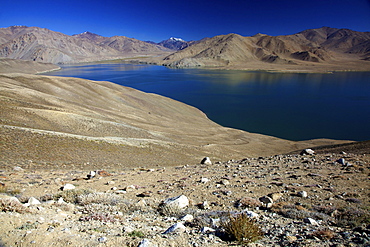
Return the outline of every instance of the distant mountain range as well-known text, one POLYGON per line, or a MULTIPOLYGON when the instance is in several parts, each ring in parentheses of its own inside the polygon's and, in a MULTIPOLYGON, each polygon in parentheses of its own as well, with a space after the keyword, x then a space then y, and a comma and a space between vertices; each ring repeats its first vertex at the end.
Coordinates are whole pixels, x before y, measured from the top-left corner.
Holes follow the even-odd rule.
POLYGON ((122 36, 106 37, 87 32, 71 36, 49 30, 44 28, 20 26, 13 26, 6 28, 0 28, 0 57, 5 57, 15 59, 31 60, 39 62, 52 63, 69 63, 104 60, 120 58, 141 55, 146 55, 150 56, 155 55, 162 54, 171 50, 159 45, 149 43, 135 39, 122 36))
POLYGON ((271 36, 263 34, 258 34, 251 37, 245 37, 235 34, 222 35, 211 38, 205 39, 187 48, 165 57, 162 63, 163 65, 181 67, 208 66, 231 66, 259 62, 274 64, 287 64, 291 65, 298 64, 302 62, 323 63, 346 61, 370 61, 370 32, 358 32, 346 29, 340 29, 324 27, 323 28, 306 30, 296 34, 283 36, 271 36))
POLYGON ((360 32, 344 29, 325 27, 307 30, 292 35, 274 36, 259 34, 249 37, 244 37, 237 34, 230 34, 217 36, 196 41, 187 42, 179 38, 171 38, 158 43, 142 41, 122 36, 105 37, 89 32, 85 32, 71 36, 37 27, 13 26, 6 28, 0 28, 0 57, 52 63, 71 63, 143 56, 149 56, 156 57, 155 63, 167 66, 180 67, 212 66, 236 68, 242 67, 263 68, 268 65, 273 66, 293 65, 315 66, 320 65, 325 66, 341 64, 344 69, 347 65, 351 69, 361 68, 365 69, 370 68, 370 32, 360 32))

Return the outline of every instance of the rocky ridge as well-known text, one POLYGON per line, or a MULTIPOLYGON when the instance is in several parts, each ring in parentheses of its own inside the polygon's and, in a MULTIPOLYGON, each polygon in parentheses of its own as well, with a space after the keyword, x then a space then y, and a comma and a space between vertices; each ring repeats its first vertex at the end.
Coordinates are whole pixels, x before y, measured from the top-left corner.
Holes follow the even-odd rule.
POLYGON ((258 34, 251 37, 246 37, 236 34, 231 34, 216 36, 212 38, 205 39, 185 49, 167 56, 162 61, 158 61, 159 64, 176 67, 194 67, 201 66, 210 67, 262 69, 274 69, 278 70, 284 68, 287 70, 300 67, 305 70, 318 69, 318 67, 335 70, 340 67, 352 70, 370 70, 370 65, 366 62, 369 58, 369 48, 370 32, 358 32, 346 29, 340 29, 324 27, 323 28, 307 30, 292 35, 278 36, 271 36, 263 34, 258 34))
POLYGON ((147 43, 139 40, 122 36, 104 37, 86 32, 82 34, 71 36, 49 30, 44 28, 19 26, 13 26, 6 28, 0 28, 0 56, 14 59, 18 59, 57 64, 96 61, 115 59, 136 56, 149 56, 163 54, 167 51, 164 47, 147 43))

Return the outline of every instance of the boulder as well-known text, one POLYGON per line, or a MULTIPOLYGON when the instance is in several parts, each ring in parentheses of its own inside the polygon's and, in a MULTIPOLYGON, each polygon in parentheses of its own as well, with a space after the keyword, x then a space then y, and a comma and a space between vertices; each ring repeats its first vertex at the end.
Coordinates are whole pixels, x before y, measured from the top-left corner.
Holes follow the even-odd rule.
POLYGON ((75 189, 75 186, 71 184, 66 184, 60 189, 63 191, 67 190, 71 190, 75 189))
POLYGON ((182 224, 184 223, 179 222, 173 225, 164 232, 163 234, 176 233, 180 233, 185 231, 186 229, 186 227, 182 224))
POLYGON ((202 159, 201 164, 212 165, 212 163, 209 157, 206 157, 202 159))
POLYGON ((269 196, 274 202, 280 199, 283 195, 282 193, 272 193, 268 194, 268 198, 269 196))
POLYGON ((259 199, 263 204, 266 208, 271 208, 273 204, 274 201, 272 200, 273 199, 267 196, 262 196, 264 197, 260 197, 259 199))
POLYGON ((37 199, 33 197, 30 197, 28 201, 28 204, 32 205, 41 204, 41 202, 37 199))
POLYGON ((167 207, 175 207, 181 209, 182 209, 188 206, 189 204, 189 199, 184 195, 180 195, 180 196, 169 198, 164 201, 162 205, 166 206, 167 207))
POLYGON ((308 197, 308 195, 306 191, 299 191, 297 194, 297 196, 304 198, 308 197))
POLYGON ((300 155, 312 155, 316 153, 311 149, 305 149, 301 151, 300 155))

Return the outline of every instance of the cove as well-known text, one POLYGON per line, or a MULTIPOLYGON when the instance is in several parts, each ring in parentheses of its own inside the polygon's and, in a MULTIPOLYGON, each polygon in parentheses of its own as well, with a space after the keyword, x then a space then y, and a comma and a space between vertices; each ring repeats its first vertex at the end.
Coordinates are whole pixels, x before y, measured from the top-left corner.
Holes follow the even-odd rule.
POLYGON ((160 66, 150 65, 115 63, 63 65, 62 70, 46 73, 46 75, 73 77, 102 81, 110 81, 117 84, 134 88, 145 92, 159 94, 180 101, 198 108, 204 112, 210 119, 223 126, 277 137, 290 140, 305 140, 319 138, 326 138, 342 140, 370 140, 370 72, 337 72, 325 74, 313 73, 278 73, 224 70, 192 69, 172 69, 160 66))

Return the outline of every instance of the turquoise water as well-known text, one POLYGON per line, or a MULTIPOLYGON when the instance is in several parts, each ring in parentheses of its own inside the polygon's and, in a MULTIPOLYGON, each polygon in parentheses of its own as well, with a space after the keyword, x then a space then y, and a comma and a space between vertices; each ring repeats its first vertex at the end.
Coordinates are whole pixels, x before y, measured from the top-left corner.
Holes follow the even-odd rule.
POLYGON ((316 138, 324 138, 354 140, 370 140, 370 72, 338 72, 330 74, 276 73, 194 69, 170 69, 162 66, 107 63, 109 64, 89 64, 73 66, 63 66, 63 70, 47 73, 49 75, 53 75, 84 78, 94 80, 103 80, 134 88, 146 92, 155 93, 175 99, 198 108, 205 112, 210 119, 224 126, 230 127, 292 140, 304 140, 316 138))

